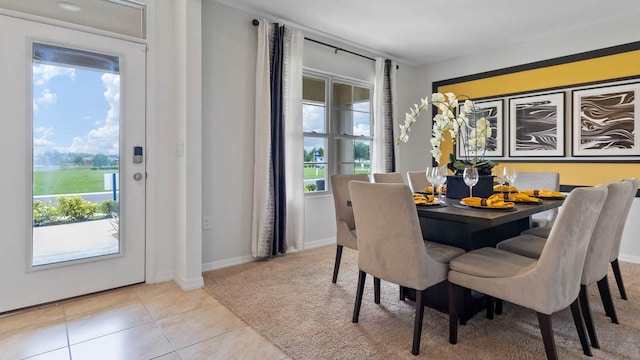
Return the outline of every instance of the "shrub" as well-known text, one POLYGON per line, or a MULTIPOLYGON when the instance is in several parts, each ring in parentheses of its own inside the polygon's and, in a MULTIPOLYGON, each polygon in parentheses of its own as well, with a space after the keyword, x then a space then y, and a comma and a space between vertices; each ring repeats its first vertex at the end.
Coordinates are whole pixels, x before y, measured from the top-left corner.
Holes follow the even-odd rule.
POLYGON ((119 213, 119 202, 114 200, 104 200, 100 205, 100 210, 101 212, 110 216, 114 214, 118 215, 119 213))
POLYGON ((69 198, 65 197, 58 197, 57 200, 58 208, 61 214, 66 217, 73 221, 81 221, 86 220, 97 212, 98 208, 98 204, 93 203, 89 201, 83 200, 81 196, 74 196, 69 198))
POLYGON ((33 226, 41 226, 45 224, 57 221, 60 215, 58 210, 52 205, 50 201, 45 202, 34 200, 33 203, 33 226))
POLYGON ((315 192, 316 190, 316 184, 307 184, 305 187, 305 192, 315 192))

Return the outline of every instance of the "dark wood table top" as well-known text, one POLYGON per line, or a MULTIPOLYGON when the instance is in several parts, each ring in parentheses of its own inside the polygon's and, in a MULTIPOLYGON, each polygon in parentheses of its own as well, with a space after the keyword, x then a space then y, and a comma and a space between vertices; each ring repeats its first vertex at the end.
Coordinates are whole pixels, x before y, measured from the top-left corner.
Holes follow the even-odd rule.
POLYGON ((560 207, 565 199, 544 199, 541 204, 529 203, 516 203, 513 209, 508 211, 498 210, 489 210, 470 208, 465 208, 462 205, 458 206, 459 200, 446 198, 447 206, 425 206, 417 205, 418 216, 426 218, 443 220, 474 225, 484 228, 492 227, 528 217, 536 213, 560 207))

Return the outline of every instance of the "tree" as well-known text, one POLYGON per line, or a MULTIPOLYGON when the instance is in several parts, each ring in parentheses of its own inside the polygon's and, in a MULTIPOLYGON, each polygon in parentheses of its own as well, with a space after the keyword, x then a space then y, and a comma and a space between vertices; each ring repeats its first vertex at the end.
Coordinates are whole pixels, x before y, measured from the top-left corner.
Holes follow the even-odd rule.
POLYGON ((109 165, 109 160, 107 156, 103 154, 98 154, 93 157, 93 166, 99 168, 101 168, 109 165))
POLYGON ((354 154, 356 159, 369 160, 370 160, 370 147, 367 143, 359 141, 358 140, 355 144, 355 151, 354 149, 355 154, 354 154))
POLYGON ((83 165, 83 156, 80 154, 74 154, 73 159, 73 164, 76 165, 83 165))
POLYGON ((314 162, 315 160, 315 153, 317 152, 319 157, 324 157, 324 149, 322 148, 315 148, 315 147, 308 151, 304 148, 304 161, 307 162, 314 162))

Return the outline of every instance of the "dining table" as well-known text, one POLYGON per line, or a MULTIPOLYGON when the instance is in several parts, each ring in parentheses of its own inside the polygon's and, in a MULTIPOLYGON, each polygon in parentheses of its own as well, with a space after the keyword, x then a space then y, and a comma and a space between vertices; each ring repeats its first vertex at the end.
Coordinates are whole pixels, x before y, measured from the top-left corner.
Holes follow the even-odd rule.
POLYGON ((447 198, 444 205, 415 205, 421 226, 423 238, 427 240, 458 247, 468 251, 484 247, 494 247, 501 241, 518 235, 523 231, 531 227, 531 216, 540 212, 560 207, 565 199, 543 199, 536 203, 517 203, 511 208, 490 208, 482 209, 469 207, 461 204, 460 200, 447 198))
MULTIPOLYGON (((458 247, 468 251, 485 247, 494 247, 501 241, 519 235, 523 231, 532 227, 531 215, 544 211, 560 207, 565 199, 543 199, 537 203, 517 203, 510 209, 490 209, 472 208, 461 204, 460 200, 447 198, 443 204, 433 205, 416 205, 416 209, 420 223, 423 239, 430 241, 458 247)), ((443 312, 448 313, 448 282, 444 281, 427 289, 425 305, 443 312)), ((470 292, 464 296, 465 306, 465 312, 460 318, 462 324, 476 313, 484 309, 485 303, 483 294, 470 292)), ((410 299, 415 299, 415 295, 411 289, 404 289, 403 295, 410 299)))

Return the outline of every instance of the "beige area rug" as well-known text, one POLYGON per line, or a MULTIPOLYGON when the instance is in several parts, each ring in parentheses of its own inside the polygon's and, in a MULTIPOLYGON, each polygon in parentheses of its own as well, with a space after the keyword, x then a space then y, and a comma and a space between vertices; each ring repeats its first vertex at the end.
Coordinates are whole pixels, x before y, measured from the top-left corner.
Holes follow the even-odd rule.
MULTIPOLYGON (((358 325, 351 323, 357 280, 357 252, 345 248, 337 285, 331 283, 335 245, 290 254, 266 261, 259 261, 204 273, 206 290, 251 326, 294 359, 416 359, 410 354, 414 316, 414 302, 399 300, 398 286, 382 281, 381 304, 376 305, 373 300, 372 278, 368 276, 358 325)), ((448 315, 429 308, 426 309, 419 358, 444 359, 544 359, 545 353, 535 312, 505 302, 503 314, 488 321, 481 312, 459 329, 458 345, 448 344, 448 315)), ((621 263, 629 301, 621 300, 611 273, 609 279, 620 325, 613 324, 604 314, 597 287, 589 287, 592 312, 602 349, 593 349, 594 359, 640 359, 640 264, 621 263)), ((588 359, 582 352, 570 311, 566 309, 552 317, 557 348, 561 359, 588 359)))

